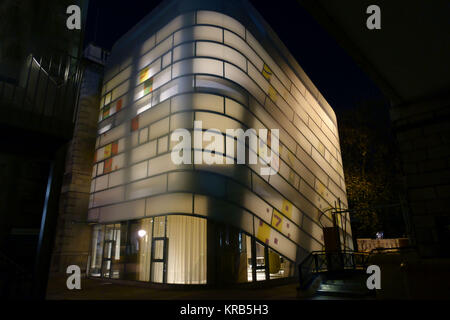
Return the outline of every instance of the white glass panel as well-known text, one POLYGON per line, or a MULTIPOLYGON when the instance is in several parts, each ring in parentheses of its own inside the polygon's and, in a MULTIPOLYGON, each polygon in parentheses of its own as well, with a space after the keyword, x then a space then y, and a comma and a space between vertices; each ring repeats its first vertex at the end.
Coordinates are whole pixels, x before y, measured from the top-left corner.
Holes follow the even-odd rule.
POLYGON ((135 163, 143 160, 148 159, 156 155, 156 150, 157 144, 155 140, 147 143, 136 148, 131 150, 130 153, 129 157, 130 159, 130 163, 135 163))
POLYGON ((155 43, 156 35, 152 35, 149 39, 145 41, 142 45, 140 52, 142 54, 146 53, 146 52, 155 46, 155 43))
POLYGON ((210 92, 219 94, 227 96, 237 100, 242 103, 246 104, 248 98, 248 94, 242 88, 235 84, 231 82, 221 78, 210 76, 201 75, 197 75, 195 84, 199 91, 204 92, 210 92))
POLYGON ((97 164, 94 164, 92 169, 92 173, 91 177, 94 178, 96 176, 97 170, 97 164))
POLYGON ((139 115, 139 121, 140 127, 143 127, 148 125, 149 124, 165 117, 170 114, 170 103, 169 101, 165 101, 155 106, 139 115))
POLYGON ((221 13, 210 11, 197 11, 197 24, 207 24, 221 26, 226 28, 238 34, 243 38, 245 38, 245 30, 244 26, 234 19, 228 16, 221 13))
POLYGON ((272 207, 252 192, 249 190, 233 182, 228 182, 227 194, 229 199, 243 206, 251 212, 255 214, 268 223, 272 222, 271 221, 272 213, 272 207))
POLYGON ((173 79, 182 75, 189 74, 193 73, 192 59, 187 59, 189 60, 184 60, 174 63, 172 69, 172 73, 173 79))
POLYGON ((209 94, 198 93, 194 94, 189 94, 181 95, 177 96, 172 99, 172 112, 176 112, 184 110, 197 109, 202 109, 214 111, 219 112, 223 112, 223 108, 224 104, 223 97, 217 95, 209 94))
POLYGON ((104 166, 104 162, 102 161, 103 162, 99 162, 97 168, 97 175, 99 175, 103 174, 104 166))
POLYGON ((105 84, 104 89, 105 91, 109 91, 111 90, 119 84, 130 77, 131 75, 131 66, 122 71, 112 79, 105 84))
POLYGON ((222 29, 216 27, 204 26, 197 26, 188 28, 177 31, 174 35, 174 46, 182 42, 194 40, 210 40, 220 42, 222 42, 222 29))
POLYGON ((170 64, 171 62, 172 57, 172 53, 170 50, 170 52, 163 56, 162 61, 162 68, 164 68, 170 64))
POLYGON ((249 44, 259 55, 266 63, 270 68, 273 72, 280 80, 285 86, 286 88, 290 88, 291 83, 284 73, 278 66, 271 57, 263 48, 251 34, 250 34, 247 29, 247 41, 249 44))
POLYGON ((174 80, 176 81, 172 81, 168 83, 159 89, 159 96, 155 95, 153 96, 154 100, 155 103, 159 103, 179 93, 179 79, 174 80))
POLYGON ((173 49, 173 60, 174 62, 188 57, 193 57, 194 55, 194 53, 195 43, 187 43, 178 46, 173 49))
POLYGON ((176 30, 181 28, 183 25, 184 15, 182 15, 175 18, 158 31, 156 35, 156 41, 157 43, 164 39, 176 30))
POLYGON ((139 163, 129 168, 130 177, 130 181, 141 179, 147 176, 147 161, 146 161, 139 163))
POLYGON ((105 105, 109 104, 111 101, 111 92, 110 92, 105 96, 104 105, 105 105))
POLYGON ((230 32, 225 30, 224 33, 225 40, 224 42, 232 47, 236 49, 244 55, 255 65, 258 70, 262 70, 264 64, 262 60, 249 46, 243 39, 234 34, 230 32))
POLYGON ((309 218, 305 217, 303 220, 303 222, 302 229, 304 230, 309 234, 318 240, 321 240, 323 237, 323 231, 321 227, 319 225, 309 218))
POLYGON ((224 133, 225 133, 227 129, 236 129, 240 128, 246 131, 242 124, 232 119, 225 116, 211 113, 203 112, 196 112, 196 121, 202 121, 203 129, 217 129, 224 133))
POLYGON ((164 153, 167 152, 168 148, 168 136, 166 136, 159 139, 158 140, 158 154, 164 153))
POLYGON ((264 103, 265 95, 263 91, 242 71, 234 66, 227 63, 225 63, 225 77, 236 82, 246 89, 262 104, 264 103))
POLYGON ((104 175, 104 176, 99 177, 96 179, 95 180, 95 191, 98 191, 106 189, 108 186, 108 175, 104 175))
POLYGON ((192 213, 192 204, 193 198, 192 194, 179 193, 170 194, 157 196, 153 197, 147 199, 146 208, 146 216, 151 216, 158 215, 166 213, 192 213))
POLYGON ((248 67, 248 75, 260 86, 263 91, 267 93, 269 89, 269 84, 266 79, 262 76, 261 72, 257 70, 256 69, 253 65, 250 64, 248 67))
POLYGON ((149 176, 150 176, 173 170, 180 169, 181 169, 190 165, 176 165, 171 159, 171 155, 172 154, 168 153, 153 159, 149 160, 149 167, 148 172, 149 176))
POLYGON ((150 139, 153 139, 161 136, 168 133, 169 129, 169 117, 166 118, 161 120, 155 123, 150 126, 150 139))
POLYGON ((125 124, 122 124, 118 126, 101 135, 100 137, 100 141, 99 146, 103 146, 111 142, 115 141, 124 136, 126 130, 125 124))
POLYGON ((230 62, 236 65, 246 71, 246 60, 242 54, 231 48, 227 46, 221 44, 209 42, 197 42, 196 55, 198 56, 213 57, 225 60, 230 62))
POLYGON ((146 66, 152 62, 156 59, 160 57, 172 47, 172 37, 169 37, 156 46, 156 47, 142 57, 139 62, 138 67, 139 70, 146 66))
POLYGON ((197 195, 196 193, 194 200, 194 212, 197 214, 203 215, 218 221, 230 224, 247 232, 251 234, 253 233, 253 217, 248 211, 241 209, 234 205, 230 203, 203 195, 197 195))
POLYGON ((195 58, 197 59, 193 59, 193 72, 196 73, 203 73, 216 75, 221 76, 223 76, 223 62, 217 60, 202 58, 195 58))
POLYGON ((169 81, 170 81, 171 77, 171 67, 168 67, 162 71, 154 77, 153 84, 153 90, 157 89, 158 88, 169 81))
POLYGON ((145 200, 137 200, 135 201, 130 201, 130 202, 113 205, 100 208, 100 215, 99 222, 105 222, 116 221, 141 218, 144 217, 145 207, 145 200))
POLYGON ((297 156, 303 163, 309 171, 314 173, 315 177, 316 177, 323 181, 327 181, 328 177, 324 170, 320 168, 318 164, 312 160, 311 156, 306 153, 303 149, 299 147, 296 154, 297 156))
POLYGON ((133 131, 130 138, 131 142, 131 147, 136 147, 139 143, 139 135, 138 131, 134 131, 134 133, 133 131))
POLYGON ((110 173, 109 186, 110 187, 112 187, 123 184, 126 182, 125 179, 125 170, 120 170, 110 173))
POLYGON ((139 135, 139 143, 141 144, 147 142, 148 138, 148 128, 143 128, 145 129, 140 130, 139 135))
POLYGON ((173 131, 180 128, 183 129, 189 129, 193 128, 194 117, 194 113, 192 112, 181 112, 183 113, 178 113, 171 116, 170 121, 170 127, 171 131, 173 131))
POLYGON ((320 154, 317 150, 313 149, 312 152, 312 157, 329 176, 337 183, 339 183, 340 179, 339 175, 337 173, 320 154))
POLYGON ((223 74, 223 65, 221 61, 216 60, 201 58, 197 58, 195 59, 190 59, 181 61, 174 64, 173 69, 173 77, 177 77, 183 75, 193 73, 201 73, 212 74, 222 76, 223 74))
POLYGON ((93 194, 93 204, 92 202, 93 207, 102 206, 108 204, 120 202, 124 200, 124 187, 118 187, 114 188, 99 192, 93 194))
POLYGON ((150 178, 129 184, 127 187, 127 199, 133 199, 152 195, 164 192, 166 189, 166 179, 167 179, 165 175, 161 175, 159 176, 150 178))
POLYGON ((112 100, 114 100, 116 99, 125 93, 129 90, 129 81, 126 81, 118 87, 112 91, 112 100))

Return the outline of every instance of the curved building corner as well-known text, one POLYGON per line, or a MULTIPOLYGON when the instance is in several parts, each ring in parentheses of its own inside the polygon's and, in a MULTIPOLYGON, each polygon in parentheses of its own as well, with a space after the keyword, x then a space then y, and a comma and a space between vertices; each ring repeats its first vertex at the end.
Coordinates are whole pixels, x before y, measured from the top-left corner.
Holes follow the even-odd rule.
MULTIPOLYGON (((114 46, 106 69, 101 98, 95 156, 92 174, 88 219, 92 226, 92 242, 87 272, 89 276, 107 278, 171 284, 218 284, 241 283, 295 277, 297 264, 311 251, 322 250, 324 245, 322 226, 332 226, 331 215, 321 214, 338 203, 346 209, 347 202, 336 120, 333 111, 273 32, 247 1, 168 1, 163 3, 120 39, 114 46), (256 129, 257 150, 246 144, 246 159, 257 157, 259 162, 238 164, 235 157, 229 157, 229 147, 238 153, 239 141, 225 132, 230 129, 256 129), (183 128, 192 136, 191 163, 175 164, 171 156, 178 143, 172 134, 183 128), (262 175, 262 153, 277 153, 276 174, 262 175), (271 139, 258 135, 259 129, 267 129, 268 136, 280 141, 278 150, 272 148, 271 139), (218 161, 214 164, 198 163, 193 160, 206 154, 218 161), (200 143, 194 141, 197 133, 204 138, 200 143), (210 143, 213 139, 216 144, 213 153, 210 143), (205 139, 207 129, 211 140, 205 139)), ((348 249, 353 249, 349 215, 338 222, 343 234, 341 241, 348 249)))

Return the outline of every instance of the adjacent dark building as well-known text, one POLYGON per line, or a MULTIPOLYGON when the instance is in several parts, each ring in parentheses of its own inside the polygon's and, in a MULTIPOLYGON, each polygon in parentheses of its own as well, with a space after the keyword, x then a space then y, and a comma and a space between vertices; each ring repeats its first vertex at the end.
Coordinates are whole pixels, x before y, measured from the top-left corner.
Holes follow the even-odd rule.
POLYGON ((6 0, 0 4, 0 94, 0 172, 2 183, 0 191, 0 250, 1 284, 2 295, 22 297, 30 296, 32 284, 35 296, 42 296, 48 265, 56 215, 67 143, 72 137, 81 72, 79 56, 81 51, 82 33, 78 30, 68 30, 66 26, 66 8, 72 4, 79 4, 84 15, 87 10, 86 1, 64 1, 54 0, 46 1, 6 0))

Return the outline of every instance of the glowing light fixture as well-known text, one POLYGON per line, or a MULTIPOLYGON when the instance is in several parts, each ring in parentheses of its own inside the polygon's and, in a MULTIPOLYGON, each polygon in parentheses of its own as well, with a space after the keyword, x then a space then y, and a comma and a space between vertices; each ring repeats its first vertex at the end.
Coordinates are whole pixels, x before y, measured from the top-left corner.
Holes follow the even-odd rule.
POLYGON ((146 236, 147 232, 144 230, 142 229, 138 231, 138 236, 142 238, 146 236))

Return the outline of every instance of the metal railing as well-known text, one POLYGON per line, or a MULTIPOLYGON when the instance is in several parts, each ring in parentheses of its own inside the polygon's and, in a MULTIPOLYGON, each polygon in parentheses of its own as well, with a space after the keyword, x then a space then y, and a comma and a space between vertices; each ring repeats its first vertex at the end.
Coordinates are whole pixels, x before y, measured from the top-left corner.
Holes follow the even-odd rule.
POLYGON ((68 121, 73 122, 75 118, 77 101, 82 74, 80 64, 80 60, 72 56, 65 54, 58 57, 40 58, 30 54, 23 65, 18 79, 5 79, 0 77, 0 107, 7 106, 20 112, 21 115, 31 114, 40 118, 52 119, 56 121, 68 121))
POLYGON ((356 271, 358 270, 362 271, 367 269, 369 260, 371 255, 382 253, 390 253, 409 252, 417 249, 413 246, 402 246, 404 247, 388 248, 375 248, 369 252, 349 251, 338 251, 334 252, 320 251, 311 251, 308 255, 298 266, 299 270, 299 275, 300 289, 304 289, 308 287, 319 273, 326 272, 352 270, 356 271))
POLYGON ((353 251, 332 252, 322 251, 311 251, 308 255, 299 265, 299 280, 301 289, 307 288, 312 282, 317 274, 323 272, 350 270, 366 270, 368 260, 370 253, 353 251))

